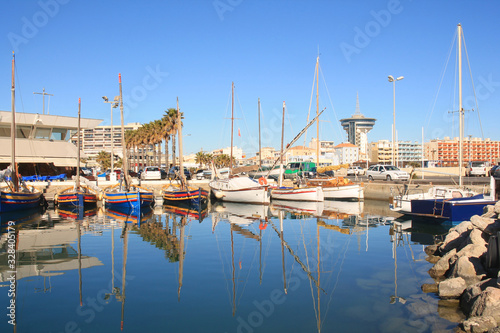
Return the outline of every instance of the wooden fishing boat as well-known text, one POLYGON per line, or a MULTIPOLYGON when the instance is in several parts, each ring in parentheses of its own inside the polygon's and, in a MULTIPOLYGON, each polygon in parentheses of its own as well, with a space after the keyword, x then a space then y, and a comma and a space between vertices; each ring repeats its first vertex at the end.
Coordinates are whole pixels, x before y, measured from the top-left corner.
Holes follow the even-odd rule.
POLYGON ((11 90, 12 94, 12 98, 11 141, 11 155, 12 161, 10 167, 4 171, 2 178, 6 181, 7 185, 0 189, 0 213, 16 211, 39 207, 45 205, 45 199, 41 191, 38 190, 33 187, 29 187, 24 184, 19 184, 20 178, 17 171, 17 165, 15 161, 15 136, 16 132, 15 117, 15 78, 14 74, 15 70, 15 57, 13 52, 12 65, 12 86, 11 90), (11 181, 7 183, 7 177, 10 173, 11 177, 11 181))
MULTIPOLYGON (((171 184, 167 185, 162 188, 162 197, 165 202, 186 203, 198 205, 207 201, 208 195, 208 191, 198 188, 188 186, 184 172, 179 172, 180 184, 171 184)), ((181 114, 179 110, 178 98, 177 100, 177 118, 179 150, 179 170, 184 170, 183 163, 182 129, 181 114)))
POLYGON ((77 141, 77 154, 76 177, 74 186, 66 188, 59 192, 55 195, 54 200, 57 205, 64 206, 73 206, 80 207, 78 206, 86 207, 95 206, 97 202, 97 191, 87 186, 80 186, 80 131, 81 109, 81 100, 79 97, 78 106, 78 125, 77 134, 78 132, 77 141))
POLYGON ((119 74, 119 89, 120 103, 121 125, 121 136, 123 151, 122 166, 123 176, 118 184, 105 188, 103 192, 103 198, 105 202, 105 207, 110 208, 126 209, 130 208, 136 210, 149 206, 153 206, 155 202, 153 191, 140 186, 131 184, 131 180, 128 171, 128 163, 124 132, 123 106, 122 87, 121 74, 119 74))

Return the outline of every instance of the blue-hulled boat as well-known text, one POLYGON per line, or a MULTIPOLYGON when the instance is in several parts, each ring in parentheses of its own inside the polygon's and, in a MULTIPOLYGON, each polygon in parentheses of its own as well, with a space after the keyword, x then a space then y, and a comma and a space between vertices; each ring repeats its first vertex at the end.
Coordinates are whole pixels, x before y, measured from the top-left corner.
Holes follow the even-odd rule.
POLYGON ((138 210, 142 208, 154 206, 154 196, 153 192, 147 189, 143 188, 139 186, 131 185, 128 191, 124 191, 119 188, 119 186, 113 186, 106 189, 105 188, 103 197, 105 202, 105 206, 111 208, 130 209, 138 210))
POLYGON ((202 204, 206 202, 208 197, 208 191, 201 188, 196 188, 188 186, 183 187, 180 185, 172 185, 165 186, 162 191, 162 197, 165 203, 186 203, 191 204, 198 205, 202 204))
POLYGON ((77 150, 76 177, 74 186, 65 189, 56 194, 55 198, 55 202, 60 206, 79 207, 91 207, 96 205, 97 201, 97 191, 93 190, 86 186, 80 186, 80 130, 81 108, 81 100, 79 97, 78 104, 78 109, 77 150))
POLYGON ((472 197, 444 199, 429 199, 411 200, 411 215, 433 218, 444 221, 453 222, 460 222, 469 220, 474 215, 482 215, 484 208, 488 205, 495 205, 496 201, 491 197, 480 194, 472 197))
POLYGON ((10 168, 2 172, 0 179, 7 181, 6 177, 11 175, 11 180, 5 188, 0 189, 0 213, 10 212, 24 210, 42 206, 45 202, 42 192, 37 190, 33 187, 28 187, 22 184, 20 185, 18 181, 20 178, 17 172, 17 165, 15 161, 15 135, 16 131, 15 118, 15 81, 14 77, 15 67, 15 57, 13 53, 12 64, 12 86, 11 90, 12 108, 11 131, 11 145, 12 162, 10 168))
MULTIPOLYGON (((178 175, 180 183, 179 185, 170 184, 162 188, 162 197, 165 203, 179 203, 197 205, 205 203, 208 197, 208 191, 198 188, 188 186, 185 176, 183 171, 180 171, 178 175)), ((176 123, 177 127, 179 150, 179 170, 185 170, 183 169, 183 156, 182 133, 182 118, 179 109, 179 103, 177 97, 177 119, 176 123)))
POLYGON ((122 87, 121 74, 119 74, 119 97, 121 121, 121 137, 123 152, 122 164, 123 174, 121 178, 120 184, 114 185, 104 189, 103 196, 106 208, 119 209, 132 209, 137 211, 148 206, 152 206, 155 204, 153 191, 137 185, 132 185, 128 174, 127 151, 125 140, 123 114, 123 106, 122 87))

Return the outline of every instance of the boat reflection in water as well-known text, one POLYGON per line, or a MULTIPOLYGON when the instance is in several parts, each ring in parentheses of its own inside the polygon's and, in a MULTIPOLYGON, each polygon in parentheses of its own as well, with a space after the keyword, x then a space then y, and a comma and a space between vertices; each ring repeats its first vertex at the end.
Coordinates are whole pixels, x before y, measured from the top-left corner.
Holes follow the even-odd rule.
POLYGON ((95 207, 87 207, 89 208, 82 206, 59 206, 57 210, 56 210, 59 216, 64 219, 81 220, 86 217, 91 217, 96 215, 98 211, 98 208, 94 206, 95 207))
POLYGON ((108 218, 111 218, 118 222, 138 224, 140 227, 140 224, 149 221, 153 216, 153 210, 151 206, 146 206, 140 209, 115 209, 107 208, 105 213, 108 218))

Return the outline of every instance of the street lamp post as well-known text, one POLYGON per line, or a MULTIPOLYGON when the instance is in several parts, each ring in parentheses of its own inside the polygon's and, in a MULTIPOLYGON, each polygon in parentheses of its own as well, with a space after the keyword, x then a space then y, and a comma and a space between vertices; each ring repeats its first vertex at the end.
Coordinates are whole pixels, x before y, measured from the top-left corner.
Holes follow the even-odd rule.
POLYGON ((111 107, 111 169, 110 180, 111 178, 111 174, 114 174, 114 145, 113 120, 113 109, 119 106, 119 96, 115 96, 115 97, 113 101, 109 101, 107 97, 105 96, 104 96, 102 97, 105 103, 109 103, 111 107))
POLYGON ((396 137, 395 130, 396 127, 395 122, 395 85, 396 81, 402 80, 405 77, 401 76, 395 79, 392 75, 388 75, 388 81, 393 83, 393 119, 392 138, 392 164, 395 165, 395 145, 396 145, 395 141, 396 137))

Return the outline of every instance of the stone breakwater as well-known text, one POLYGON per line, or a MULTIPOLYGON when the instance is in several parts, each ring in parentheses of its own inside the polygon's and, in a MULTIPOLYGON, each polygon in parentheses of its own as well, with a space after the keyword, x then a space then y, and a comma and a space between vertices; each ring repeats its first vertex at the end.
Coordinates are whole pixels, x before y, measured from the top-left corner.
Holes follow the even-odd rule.
POLYGON ((429 275, 435 280, 435 284, 426 284, 422 286, 423 291, 437 293, 441 299, 455 299, 459 301, 460 307, 466 317, 455 329, 455 332, 500 332, 500 281, 498 251, 498 241, 497 236, 500 231, 500 201, 494 206, 488 206, 485 213, 481 216, 476 215, 472 217, 470 221, 465 221, 450 229, 444 240, 440 243, 426 247, 425 251, 428 256, 427 260, 435 265, 429 271, 429 275))

